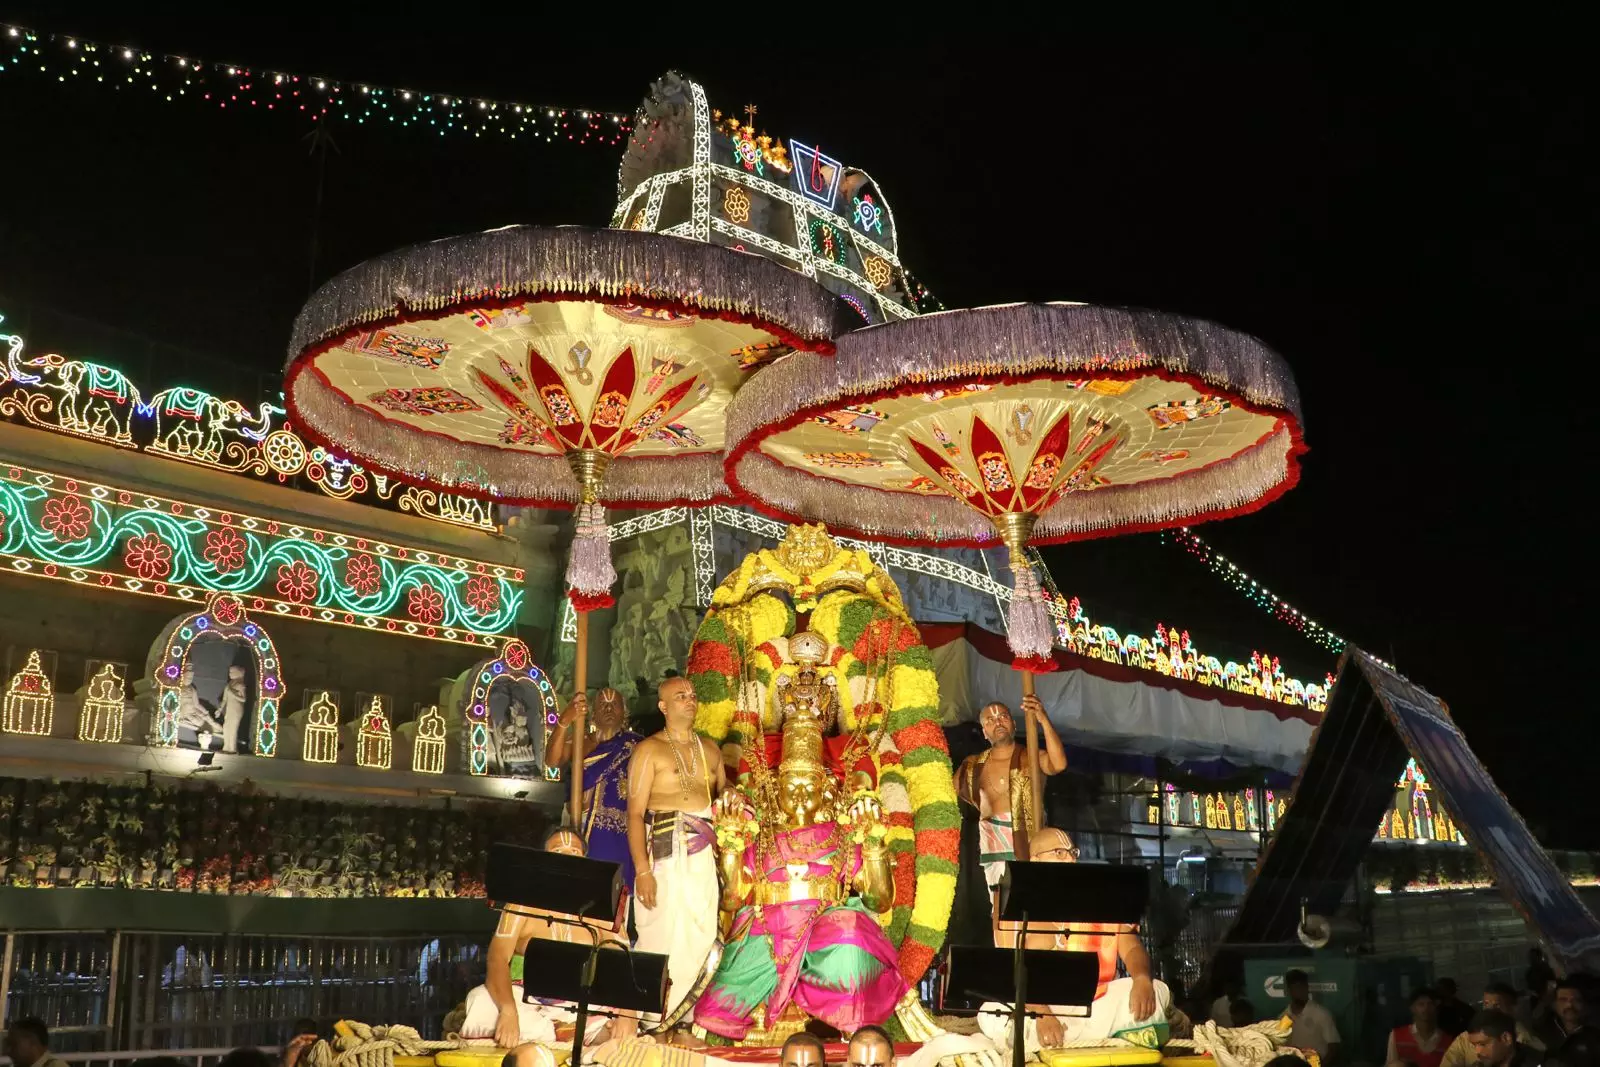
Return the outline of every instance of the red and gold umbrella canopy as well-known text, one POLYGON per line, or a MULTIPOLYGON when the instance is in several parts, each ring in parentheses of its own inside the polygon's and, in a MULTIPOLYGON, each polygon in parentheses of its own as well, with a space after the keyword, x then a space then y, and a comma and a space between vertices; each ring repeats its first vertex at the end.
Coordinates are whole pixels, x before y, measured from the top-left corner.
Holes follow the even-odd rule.
POLYGON ((875 539, 904 543, 982 545, 1000 538, 1010 547, 1017 586, 1011 617, 1011 642, 1021 666, 1047 670, 1052 629, 1022 547, 1202 522, 1258 508, 1295 484, 1301 443, 1297 392, 1285 362, 1256 339, 1209 323, 1155 312, 1047 303, 953 311, 856 331, 840 338, 832 360, 795 356, 765 372, 738 396, 728 412, 727 480, 755 507, 791 521, 817 521, 875 539))
MULTIPOLYGON (((307 437, 376 470, 416 484, 518 504, 578 507, 578 526, 567 574, 569 594, 580 613, 609 604, 614 577, 602 506, 705 503, 727 494, 722 465, 727 406, 752 372, 788 352, 832 353, 832 337, 849 322, 847 308, 825 289, 772 261, 719 247, 651 233, 607 229, 511 227, 402 249, 346 270, 316 292, 297 318, 286 370, 285 396, 292 420, 307 437)), ((586 658, 579 648, 579 688, 586 658)), ((588 630, 580 614, 580 646, 588 630)))
POLYGON ((593 495, 604 504, 705 503, 725 493, 721 465, 726 406, 751 370, 793 349, 827 354, 848 310, 823 288, 761 257, 651 233, 571 227, 513 227, 410 247, 358 265, 331 280, 312 297, 296 321, 286 374, 287 405, 298 426, 318 442, 411 483, 518 504, 560 506, 581 504, 585 486, 566 457, 590 452, 606 473, 593 495))
POLYGON ((611 572, 600 505, 706 503, 726 493, 721 464, 727 404, 752 369, 794 349, 829 353, 843 307, 824 289, 762 258, 655 234, 610 230, 516 227, 417 245, 359 265, 332 279, 312 297, 297 320, 285 381, 291 417, 313 440, 405 481, 512 503, 580 507, 580 531, 569 570, 575 605, 588 609, 608 602, 611 572))

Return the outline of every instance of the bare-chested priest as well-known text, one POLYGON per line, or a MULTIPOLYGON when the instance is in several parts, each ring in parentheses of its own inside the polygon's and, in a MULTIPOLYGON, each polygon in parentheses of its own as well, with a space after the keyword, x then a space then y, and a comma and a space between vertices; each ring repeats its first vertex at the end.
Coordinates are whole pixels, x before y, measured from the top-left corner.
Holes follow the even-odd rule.
POLYGON ((635 868, 635 949, 667 955, 670 986, 667 998, 668 1014, 692 989, 716 941, 719 894, 714 831, 710 819, 712 802, 726 784, 720 750, 693 731, 698 702, 689 680, 677 677, 665 680, 658 689, 658 705, 665 718, 666 728, 638 743, 631 758, 628 783, 628 835, 635 868))
MULTIPOLYGON (((609 924, 589 919, 557 924, 510 904, 504 910, 489 950, 486 983, 469 991, 466 1000, 466 1017, 460 1032, 467 1038, 493 1038, 500 1047, 514 1051, 516 1067, 549 1067, 554 1062, 547 1048, 553 1044, 570 1044, 575 1023, 575 1013, 562 1005, 525 1002, 521 984, 528 945, 537 939, 590 943, 592 937, 578 923, 614 938, 621 928, 621 917, 609 924)), ((637 1020, 627 1016, 611 1020, 602 1015, 589 1015, 584 1044, 595 1045, 610 1037, 629 1038, 637 1031, 637 1020)), ((545 844, 547 852, 583 856, 583 840, 569 829, 553 830, 545 844)))
MULTIPOLYGON (((978 809, 979 855, 989 887, 993 888, 1004 874, 1004 862, 1029 855, 1028 829, 1032 798, 1028 776, 1026 745, 1017 742, 1011 710, 1004 704, 996 701, 985 706, 980 713, 980 723, 990 749, 966 758, 954 775, 957 794, 964 803, 978 809)), ((1039 723, 1045 744, 1039 753, 1039 770, 1045 777, 1065 771, 1067 762, 1062 744, 1036 696, 1024 696, 1021 706, 1031 730, 1035 722, 1039 723)))

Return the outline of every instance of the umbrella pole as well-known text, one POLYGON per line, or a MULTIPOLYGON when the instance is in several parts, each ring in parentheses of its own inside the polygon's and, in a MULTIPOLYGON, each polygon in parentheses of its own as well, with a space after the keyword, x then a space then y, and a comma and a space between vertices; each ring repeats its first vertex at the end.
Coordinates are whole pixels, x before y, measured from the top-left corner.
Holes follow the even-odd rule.
MULTIPOLYGON (((1025 730, 1029 780, 1032 801, 1028 829, 1030 835, 1038 831, 1043 825, 1042 798, 1042 783, 1039 768, 1039 752, 1037 727, 1031 716, 1025 715, 1025 730)), ((1025 670, 1022 674, 1022 691, 1025 698, 1035 696, 1034 673, 1025 670)))
MULTIPOLYGON (((569 808, 571 827, 582 836, 583 831, 583 799, 584 739, 586 723, 584 714, 580 711, 574 719, 572 727, 569 808)), ((588 632, 589 612, 581 611, 576 613, 576 656, 574 666, 574 696, 586 695, 587 683, 588 632)))

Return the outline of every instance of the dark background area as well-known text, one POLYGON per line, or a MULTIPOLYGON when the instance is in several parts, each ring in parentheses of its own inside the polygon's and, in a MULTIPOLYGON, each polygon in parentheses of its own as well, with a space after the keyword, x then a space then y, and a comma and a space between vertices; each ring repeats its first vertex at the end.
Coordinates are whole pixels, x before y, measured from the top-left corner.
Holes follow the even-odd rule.
MULTIPOLYGON (((673 66, 702 81, 724 112, 759 105, 758 125, 778 138, 797 137, 872 172, 897 216, 903 261, 950 307, 1050 298, 1139 305, 1211 318, 1262 337, 1292 363, 1304 397, 1309 453, 1300 487, 1258 514, 1198 530, 1266 586, 1448 700, 1487 766, 1548 845, 1595 846, 1584 788, 1594 750, 1586 655, 1588 445, 1588 242, 1593 205, 1577 196, 1589 90, 1572 28, 1345 25, 1316 35, 1225 19, 1172 23, 1157 12, 1126 26, 1014 24, 1008 37, 959 27, 940 37, 884 12, 788 9, 763 33, 744 9, 610 11, 570 25, 495 9, 403 9, 242 17, 9 5, 0 20, 166 52, 453 94, 631 112, 657 75, 673 66)), ((0 311, 31 345, 123 367, 142 385, 196 384, 239 397, 272 388, 293 317, 311 285, 368 256, 422 240, 512 223, 606 223, 613 205, 620 148, 542 144, 338 123, 321 181, 302 117, 223 110, 14 71, 0 72, 0 311)), ((1062 590, 1120 628, 1177 625, 1222 659, 1265 650, 1308 681, 1333 668, 1334 657, 1243 599, 1176 548, 1149 536, 1055 548, 1046 554, 1062 590)))

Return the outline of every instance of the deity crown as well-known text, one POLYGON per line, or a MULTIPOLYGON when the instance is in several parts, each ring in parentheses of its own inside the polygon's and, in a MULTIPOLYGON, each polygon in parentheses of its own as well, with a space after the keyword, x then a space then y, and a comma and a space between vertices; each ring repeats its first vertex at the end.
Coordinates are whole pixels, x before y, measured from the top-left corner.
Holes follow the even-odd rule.
POLYGON ((783 722, 782 749, 780 773, 786 775, 825 770, 823 735, 823 721, 820 709, 808 702, 794 704, 783 722))
POLYGON ((779 545, 769 553, 758 553, 746 562, 746 567, 753 566, 748 579, 747 596, 768 589, 783 588, 796 595, 818 597, 837 588, 863 592, 876 570, 869 564, 863 567, 856 554, 841 548, 829 534, 824 525, 819 524, 791 525, 779 545))

